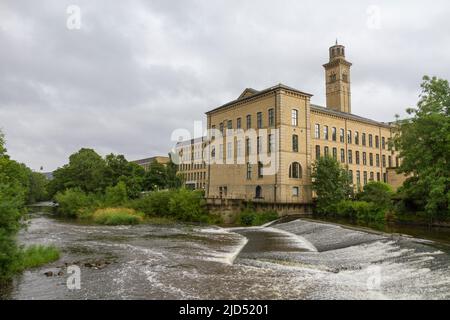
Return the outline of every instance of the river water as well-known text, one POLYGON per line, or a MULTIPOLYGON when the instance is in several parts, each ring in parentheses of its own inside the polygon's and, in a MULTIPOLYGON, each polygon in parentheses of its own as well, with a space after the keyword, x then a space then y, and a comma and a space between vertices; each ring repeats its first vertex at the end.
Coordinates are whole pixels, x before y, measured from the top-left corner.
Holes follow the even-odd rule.
POLYGON ((57 245, 62 251, 61 259, 44 267, 30 270, 17 277, 10 287, 1 289, 0 297, 8 299, 450 299, 450 247, 444 243, 397 235, 379 234, 345 228, 334 224, 305 220, 296 220, 263 227, 222 229, 224 228, 178 225, 157 226, 153 225, 123 226, 112 227, 85 225, 54 219, 49 214, 38 213, 30 220, 28 228, 20 233, 19 238, 23 244, 39 243, 57 245), (68 265, 78 265, 81 271, 81 288, 70 290, 67 286, 67 269, 68 265), (54 276, 45 276, 48 271, 53 272, 54 276))

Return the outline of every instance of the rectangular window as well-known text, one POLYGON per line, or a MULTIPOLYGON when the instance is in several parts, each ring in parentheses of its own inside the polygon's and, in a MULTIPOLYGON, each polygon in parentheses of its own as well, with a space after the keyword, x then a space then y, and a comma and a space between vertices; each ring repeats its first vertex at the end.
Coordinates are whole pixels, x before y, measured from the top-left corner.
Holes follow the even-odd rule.
POLYGON ((359 145, 359 135, 358 131, 355 131, 355 144, 358 145, 359 145))
POLYGON ((270 134, 268 136, 268 153, 271 153, 273 148, 273 136, 274 135, 270 134))
POLYGON ((270 152, 273 152, 271 151, 275 150, 276 145, 275 136, 276 135, 270 134, 269 137, 269 142, 270 152))
POLYGON ((382 149, 384 150, 386 147, 386 142, 385 137, 382 137, 382 149))
POLYGON ((293 152, 297 152, 299 151, 298 142, 298 135, 295 135, 295 133, 292 137, 292 146, 293 152))
POLYGON ((326 146, 324 148, 324 156, 327 157, 329 156, 329 148, 330 147, 326 146))
POLYGON ((363 176, 364 174, 363 180, 364 178, 364 184, 365 186, 368 182, 368 180, 367 171, 364 171, 363 176))
POLYGON ((315 154, 316 152, 316 159, 319 159, 320 157, 320 146, 318 145, 317 144, 315 148, 316 150, 315 154))
POLYGON ((373 166, 373 153, 370 153, 369 156, 369 165, 372 166, 373 166))
POLYGON ((247 129, 250 129, 251 127, 251 115, 247 115, 246 118, 246 123, 247 129))
POLYGON ((227 159, 231 159, 233 158, 232 151, 233 150, 232 146, 232 142, 228 142, 227 145, 227 159))
POLYGON ((362 133, 362 145, 365 146, 366 146, 366 134, 364 133, 362 133))
POLYGON ((383 182, 386 183, 387 183, 387 174, 385 173, 383 173, 383 182))
POLYGON ((340 142, 343 143, 345 142, 345 130, 341 128, 340 131, 340 142))
POLYGON ((297 197, 299 196, 299 187, 293 187, 292 190, 292 196, 297 197))
POLYGON ((356 182, 359 187, 361 184, 361 177, 360 172, 358 169, 356 172, 356 182))
POLYGON ((337 132, 336 127, 333 127, 332 130, 332 141, 337 141, 337 132))
POLYGON ((263 178, 263 166, 262 162, 258 162, 258 178, 263 178))
POLYGON ((344 163, 345 161, 345 150, 343 149, 340 150, 341 163, 344 163))
POLYGON ((221 123, 220 122, 219 129, 223 137, 224 131, 224 125, 225 124, 221 123))
POLYGON ((374 172, 370 172, 370 181, 374 181, 374 172))
POLYGON ((369 147, 373 147, 373 138, 372 134, 369 134, 369 147))
POLYGON ((247 180, 250 180, 252 175, 252 166, 248 161, 247 166, 247 171, 246 176, 247 180))
POLYGON ((385 167, 386 167, 386 156, 384 155, 382 155, 382 166, 385 167))
POLYGON ((320 126, 319 124, 315 124, 315 135, 313 136, 317 139, 320 139, 320 126))
POLYGON ((269 126, 273 126, 275 125, 274 116, 274 109, 272 108, 268 110, 268 124, 269 126))
POLYGON ((242 140, 237 140, 237 156, 238 158, 242 158, 243 157, 242 150, 242 140))
POLYGON ((324 139, 327 140, 329 139, 328 130, 328 126, 324 125, 326 126, 323 127, 324 139))
POLYGON ((241 119, 242 120, 241 118, 237 118, 237 129, 241 129, 242 127, 241 119))
POLYGON ((380 155, 378 154, 376 154, 376 166, 379 167, 380 167, 380 155))
POLYGON ((260 127, 261 129, 263 125, 262 124, 262 112, 258 112, 257 115, 257 126, 258 130, 260 127))
POLYGON ((348 163, 351 164, 353 163, 352 150, 348 150, 348 163))
POLYGON ((262 137, 258 136, 257 139, 257 152, 259 155, 262 151, 262 137))
POLYGON ((211 134, 211 138, 214 139, 215 138, 215 134, 216 126, 214 125, 212 125, 211 130, 212 128, 211 132, 212 130, 211 134))
POLYGON ((355 153, 355 162, 358 166, 360 163, 360 153, 361 152, 357 151, 355 153))
POLYGON ((292 110, 291 119, 292 117, 291 122, 293 126, 297 126, 298 124, 298 110, 294 109, 292 110))
POLYGON ((388 167, 391 168, 392 166, 392 157, 390 156, 388 156, 388 167))
POLYGON ((228 120, 227 123, 227 129, 231 130, 232 128, 232 120, 228 120))
POLYGON ((351 184, 353 184, 353 171, 351 170, 349 170, 349 179, 351 184))
POLYGON ((347 143, 350 144, 352 143, 352 131, 350 130, 348 130, 347 137, 347 143))
POLYGON ((246 154, 249 155, 251 154, 251 142, 250 138, 246 138, 246 154))
POLYGON ((375 147, 377 148, 381 147, 379 145, 379 137, 377 134, 375 137, 375 147))
POLYGON ((363 165, 367 165, 367 156, 366 152, 363 152, 363 165))
POLYGON ((219 147, 219 159, 222 160, 223 160, 223 154, 224 156, 223 152, 224 152, 223 148, 223 144, 220 144, 219 147))
POLYGON ((380 181, 381 179, 380 172, 377 172, 377 181, 380 181))
POLYGON ((334 147, 332 150, 332 153, 333 159, 337 160, 337 148, 334 147))

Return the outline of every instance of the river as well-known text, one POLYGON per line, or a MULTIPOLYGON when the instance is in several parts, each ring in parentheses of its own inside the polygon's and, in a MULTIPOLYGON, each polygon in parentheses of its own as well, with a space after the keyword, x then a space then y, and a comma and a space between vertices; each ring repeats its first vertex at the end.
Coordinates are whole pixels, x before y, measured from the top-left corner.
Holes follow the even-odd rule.
POLYGON ((154 225, 120 226, 114 227, 87 225, 56 219, 45 213, 34 213, 27 229, 20 231, 19 239, 22 244, 40 243, 57 245, 63 252, 60 260, 40 268, 30 270, 17 277, 11 286, 1 290, 0 297, 4 299, 450 299, 450 247, 444 242, 425 240, 396 234, 376 233, 352 229, 330 223, 299 219, 263 227, 243 228, 225 228, 180 225, 154 225), (78 265, 81 271, 81 289, 67 289, 67 267, 71 265, 78 265), (45 276, 49 270, 54 276, 45 276))

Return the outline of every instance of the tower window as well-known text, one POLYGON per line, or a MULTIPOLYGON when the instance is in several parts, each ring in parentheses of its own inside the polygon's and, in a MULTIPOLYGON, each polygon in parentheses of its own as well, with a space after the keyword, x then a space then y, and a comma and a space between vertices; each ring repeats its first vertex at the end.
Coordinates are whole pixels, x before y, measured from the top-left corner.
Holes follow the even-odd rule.
POLYGON ((344 82, 348 82, 348 75, 345 73, 343 73, 342 78, 344 82))
POLYGON ((291 123, 293 126, 297 126, 298 124, 298 110, 294 109, 293 108, 291 115, 291 123))

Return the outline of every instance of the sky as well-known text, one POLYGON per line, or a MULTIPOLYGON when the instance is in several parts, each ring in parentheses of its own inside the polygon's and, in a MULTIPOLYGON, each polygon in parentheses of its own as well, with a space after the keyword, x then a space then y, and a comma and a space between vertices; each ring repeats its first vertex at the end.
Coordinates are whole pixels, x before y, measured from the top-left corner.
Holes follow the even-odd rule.
POLYGON ((68 156, 83 147, 93 148, 102 155, 112 153, 123 154, 130 160, 167 154, 174 144, 171 140, 172 132, 178 129, 193 131, 195 121, 206 121, 204 113, 238 97, 246 87, 262 89, 281 83, 312 94, 312 103, 325 106, 325 83, 323 66, 328 60, 328 48, 337 41, 346 46, 346 57, 352 64, 352 113, 380 121, 393 121, 396 115, 405 116, 405 109, 417 104, 421 80, 424 74, 450 79, 450 4, 447 0, 419 1, 303 1, 187 0, 183 1, 155 0, 108 1, 104 0, 28 0, 0 0, 0 127, 6 137, 9 156, 36 170, 51 171, 67 163, 68 156))

